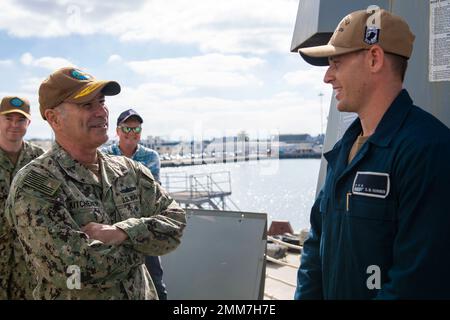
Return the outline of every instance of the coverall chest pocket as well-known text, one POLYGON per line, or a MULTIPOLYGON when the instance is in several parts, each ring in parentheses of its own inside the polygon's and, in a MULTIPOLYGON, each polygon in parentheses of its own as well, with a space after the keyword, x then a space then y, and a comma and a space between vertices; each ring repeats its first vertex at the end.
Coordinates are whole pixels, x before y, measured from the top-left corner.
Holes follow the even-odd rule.
POLYGON ((395 234, 396 222, 395 214, 396 210, 396 206, 394 201, 385 199, 373 198, 362 196, 353 195, 350 203, 349 210, 346 214, 347 227, 349 228, 349 235, 353 238, 349 241, 364 241, 364 239, 370 239, 370 243, 376 244, 372 250, 379 250, 392 243, 395 234))
POLYGON ((349 203, 349 207, 348 216, 356 218, 363 219, 379 221, 395 221, 395 202, 391 200, 377 198, 373 198, 365 196, 356 195, 352 195, 349 203))

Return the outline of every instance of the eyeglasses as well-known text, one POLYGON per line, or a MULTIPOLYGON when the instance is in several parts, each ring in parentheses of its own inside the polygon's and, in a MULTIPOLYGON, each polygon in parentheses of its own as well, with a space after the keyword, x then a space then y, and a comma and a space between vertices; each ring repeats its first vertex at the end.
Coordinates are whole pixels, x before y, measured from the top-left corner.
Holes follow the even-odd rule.
POLYGON ((127 134, 128 133, 132 131, 137 134, 140 134, 142 130, 142 128, 140 126, 136 127, 120 126, 118 127, 120 127, 122 132, 127 134))

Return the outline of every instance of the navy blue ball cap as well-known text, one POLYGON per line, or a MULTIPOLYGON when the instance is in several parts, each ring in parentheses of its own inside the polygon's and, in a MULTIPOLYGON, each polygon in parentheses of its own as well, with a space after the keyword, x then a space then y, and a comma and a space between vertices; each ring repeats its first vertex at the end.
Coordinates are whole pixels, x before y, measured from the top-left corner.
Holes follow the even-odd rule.
POLYGON ((117 120, 117 126, 118 126, 125 121, 131 117, 135 117, 142 123, 143 123, 143 119, 142 118, 136 111, 132 109, 128 109, 120 114, 117 120))

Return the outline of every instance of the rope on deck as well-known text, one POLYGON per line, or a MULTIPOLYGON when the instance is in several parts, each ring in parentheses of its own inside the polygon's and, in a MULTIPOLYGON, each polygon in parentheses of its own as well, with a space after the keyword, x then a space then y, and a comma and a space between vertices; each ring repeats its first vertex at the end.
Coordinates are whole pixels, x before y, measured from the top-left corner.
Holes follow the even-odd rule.
POLYGON ((271 257, 267 255, 266 256, 266 260, 271 261, 269 262, 274 262, 274 263, 290 267, 296 269, 300 268, 299 267, 299 266, 292 264, 286 262, 280 261, 271 257))
POLYGON ((272 279, 276 281, 280 282, 292 287, 296 288, 296 284, 291 283, 282 279, 272 276, 268 274, 266 274, 266 278, 272 279))
POLYGON ((268 236, 267 239, 280 244, 292 249, 301 250, 301 248, 303 247, 299 246, 284 242, 271 236, 268 236))

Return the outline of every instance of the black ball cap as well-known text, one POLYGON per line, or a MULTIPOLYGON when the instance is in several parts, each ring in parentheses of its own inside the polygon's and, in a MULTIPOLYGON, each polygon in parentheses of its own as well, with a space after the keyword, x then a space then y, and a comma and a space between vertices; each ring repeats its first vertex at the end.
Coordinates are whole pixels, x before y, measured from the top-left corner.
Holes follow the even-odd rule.
POLYGON ((143 119, 142 118, 136 111, 132 109, 128 109, 120 114, 117 120, 117 126, 118 126, 123 122, 130 118, 130 117, 134 117, 138 119, 141 123, 143 123, 143 119))

